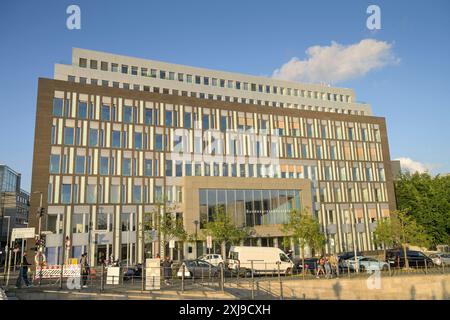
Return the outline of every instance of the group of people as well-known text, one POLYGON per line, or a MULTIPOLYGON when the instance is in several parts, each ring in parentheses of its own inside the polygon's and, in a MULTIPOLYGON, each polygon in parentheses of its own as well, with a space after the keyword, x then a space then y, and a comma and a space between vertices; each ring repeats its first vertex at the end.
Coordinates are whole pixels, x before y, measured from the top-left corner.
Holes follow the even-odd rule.
POLYGON ((328 254, 330 255, 325 255, 319 258, 317 266, 316 277, 316 278, 320 278, 321 274, 325 276, 326 280, 334 277, 339 277, 339 257, 335 254, 328 254))

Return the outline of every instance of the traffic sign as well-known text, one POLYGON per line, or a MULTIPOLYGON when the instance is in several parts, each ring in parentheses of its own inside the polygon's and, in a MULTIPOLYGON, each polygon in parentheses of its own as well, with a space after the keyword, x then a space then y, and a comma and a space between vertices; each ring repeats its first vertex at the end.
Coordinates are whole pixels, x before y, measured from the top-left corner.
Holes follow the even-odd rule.
POLYGON ((13 241, 16 239, 21 239, 34 238, 35 236, 35 228, 33 227, 29 228, 13 228, 12 231, 11 237, 11 241, 13 241))

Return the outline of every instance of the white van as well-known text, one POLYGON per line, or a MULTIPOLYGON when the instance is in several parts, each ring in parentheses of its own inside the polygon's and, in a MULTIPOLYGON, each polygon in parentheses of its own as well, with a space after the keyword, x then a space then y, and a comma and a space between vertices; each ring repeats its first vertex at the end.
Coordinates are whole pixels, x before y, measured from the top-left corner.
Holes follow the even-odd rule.
POLYGON ((277 273, 279 268, 281 274, 289 274, 292 272, 294 264, 284 252, 278 248, 272 247, 262 247, 240 246, 231 246, 229 253, 228 268, 232 270, 252 270, 252 260, 253 262, 253 270, 254 274, 277 273))

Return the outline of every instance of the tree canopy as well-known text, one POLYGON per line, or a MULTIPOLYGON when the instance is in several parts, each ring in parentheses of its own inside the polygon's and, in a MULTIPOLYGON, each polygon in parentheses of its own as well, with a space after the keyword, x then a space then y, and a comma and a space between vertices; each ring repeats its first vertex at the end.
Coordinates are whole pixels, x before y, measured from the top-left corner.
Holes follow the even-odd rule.
POLYGON ((444 176, 437 175, 434 178, 427 173, 415 173, 411 175, 410 173, 403 173, 395 182, 395 190, 398 210, 405 210, 408 216, 412 217, 419 226, 423 227, 425 232, 429 235, 431 243, 433 247, 439 244, 450 244, 450 175, 444 176))

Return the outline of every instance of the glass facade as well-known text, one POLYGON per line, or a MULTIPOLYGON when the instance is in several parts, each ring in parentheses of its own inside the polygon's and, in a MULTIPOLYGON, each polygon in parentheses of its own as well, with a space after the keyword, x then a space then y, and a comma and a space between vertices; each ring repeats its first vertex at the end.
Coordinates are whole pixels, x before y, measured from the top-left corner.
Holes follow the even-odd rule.
POLYGON ((261 225, 282 224, 287 222, 289 212, 294 209, 301 210, 300 196, 301 190, 285 189, 274 190, 256 189, 252 190, 234 189, 199 189, 200 220, 202 224, 209 221, 213 221, 217 210, 224 210, 238 227, 251 227, 261 225))

